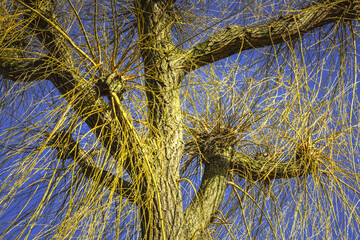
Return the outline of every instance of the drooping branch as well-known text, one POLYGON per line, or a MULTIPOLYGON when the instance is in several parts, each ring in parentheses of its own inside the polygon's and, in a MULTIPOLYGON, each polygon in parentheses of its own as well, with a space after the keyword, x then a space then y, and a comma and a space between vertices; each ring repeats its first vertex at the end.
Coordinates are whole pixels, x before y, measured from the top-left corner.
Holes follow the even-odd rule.
POLYGON ((58 158, 65 159, 73 159, 77 164, 81 172, 86 178, 91 179, 95 184, 102 185, 111 190, 117 193, 122 196, 126 197, 129 201, 134 202, 135 198, 135 194, 133 185, 131 183, 116 176, 112 173, 95 165, 95 164, 90 154, 87 152, 72 138, 70 133, 65 131, 61 131, 53 134, 51 138, 51 145, 49 146, 56 148, 58 158))
POLYGON ((349 0, 339 1, 329 0, 327 1, 319 1, 318 3, 310 5, 300 10, 295 14, 289 14, 282 16, 275 20, 262 24, 243 27, 235 25, 224 28, 220 30, 208 39, 203 42, 198 44, 187 51, 185 68, 189 71, 220 60, 242 51, 268 46, 284 42, 292 39, 296 39, 314 29, 339 20, 339 19, 350 20, 360 16, 360 2, 356 0, 349 0))

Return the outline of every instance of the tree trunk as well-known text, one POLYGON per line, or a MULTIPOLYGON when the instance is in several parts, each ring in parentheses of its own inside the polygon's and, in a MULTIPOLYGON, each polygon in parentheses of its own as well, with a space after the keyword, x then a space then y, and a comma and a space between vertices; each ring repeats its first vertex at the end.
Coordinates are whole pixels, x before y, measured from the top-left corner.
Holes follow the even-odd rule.
POLYGON ((144 204, 140 207, 142 238, 147 239, 183 239, 182 227, 184 218, 179 180, 179 168, 184 149, 182 125, 181 121, 182 117, 180 105, 180 89, 179 84, 183 74, 174 67, 174 45, 172 41, 171 32, 172 19, 170 14, 174 4, 170 1, 139 1, 136 4, 138 30, 141 41, 141 55, 143 59, 145 70, 145 80, 148 114, 150 150, 153 154, 145 154, 152 157, 147 159, 150 172, 146 177, 146 193, 143 200, 144 204))

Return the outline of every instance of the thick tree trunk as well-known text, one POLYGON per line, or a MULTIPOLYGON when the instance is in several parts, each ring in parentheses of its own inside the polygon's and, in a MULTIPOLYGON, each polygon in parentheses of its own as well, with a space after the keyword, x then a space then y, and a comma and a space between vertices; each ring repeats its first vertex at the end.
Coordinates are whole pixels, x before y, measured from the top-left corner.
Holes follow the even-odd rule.
POLYGON ((172 41, 171 32, 172 19, 170 14, 174 4, 170 1, 136 1, 136 7, 139 37, 141 40, 141 53, 145 68, 145 79, 146 93, 148 104, 149 140, 151 147, 152 154, 148 154, 149 158, 144 161, 149 161, 150 173, 146 177, 146 193, 143 200, 144 205, 140 207, 142 237, 145 239, 183 239, 182 227, 184 219, 180 186, 178 181, 179 177, 179 168, 184 149, 182 124, 181 121, 182 117, 180 105, 180 91, 179 84, 183 76, 181 72, 177 72, 174 63, 174 45, 172 41))
POLYGON ((165 76, 161 74, 155 77, 151 76, 146 76, 146 83, 148 87, 147 95, 148 101, 148 116, 151 128, 149 138, 151 145, 152 154, 148 154, 151 158, 146 159, 149 163, 152 174, 148 174, 146 180, 147 193, 143 202, 145 203, 152 202, 152 206, 145 206, 141 214, 144 218, 142 220, 142 231, 144 239, 182 239, 183 210, 180 186, 178 181, 179 177, 179 166, 183 152, 183 135, 182 131, 179 92, 179 88, 172 86, 176 85, 177 77, 168 69, 169 76, 165 76))

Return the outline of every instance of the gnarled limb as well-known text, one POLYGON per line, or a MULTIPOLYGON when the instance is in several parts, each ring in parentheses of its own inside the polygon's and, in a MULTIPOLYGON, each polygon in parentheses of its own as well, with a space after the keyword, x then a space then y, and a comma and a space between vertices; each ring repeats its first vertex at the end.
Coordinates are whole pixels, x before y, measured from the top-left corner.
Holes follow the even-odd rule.
POLYGON ((274 161, 274 156, 266 154, 256 155, 254 158, 247 155, 234 149, 237 133, 225 128, 218 127, 210 132, 203 132, 197 135, 196 139, 196 143, 190 142, 188 147, 194 151, 199 151, 198 154, 202 157, 205 168, 200 187, 192 201, 185 211, 185 219, 186 223, 185 230, 185 234, 186 238, 204 238, 204 229, 208 229, 208 226, 218 210, 224 197, 225 192, 228 181, 228 173, 230 169, 240 177, 253 181, 263 182, 268 183, 271 179, 300 177, 311 174, 319 170, 316 150, 305 143, 300 144, 296 150, 294 157, 287 161, 274 161))
POLYGON ((187 239, 193 239, 194 237, 200 239, 204 238, 204 231, 211 222, 212 219, 216 214, 224 197, 228 179, 228 173, 230 165, 231 157, 233 150, 233 143, 236 137, 237 136, 226 129, 219 128, 212 131, 213 132, 199 134, 197 144, 201 153, 205 167, 200 187, 190 204, 185 211, 185 222, 187 223, 185 227, 185 235, 187 239))
POLYGON ((230 26, 222 29, 203 42, 198 44, 187 51, 186 63, 185 66, 188 71, 193 70, 208 64, 225 58, 242 51, 273 45, 292 39, 296 39, 308 32, 314 29, 339 20, 339 19, 350 20, 360 16, 360 2, 356 0, 351 0, 337 1, 332 0, 328 1, 320 1, 302 9, 298 13, 285 15, 275 20, 262 24, 243 27, 236 25, 230 26))
POLYGON ((185 219, 188 224, 185 227, 185 233, 187 238, 192 238, 197 237, 201 239, 202 231, 207 228, 216 212, 219 208, 224 196, 227 184, 229 170, 233 170, 238 176, 252 181, 267 182, 273 179, 299 177, 311 174, 317 167, 315 162, 306 157, 306 153, 301 150, 297 153, 295 158, 285 162, 277 162, 270 159, 272 158, 253 158, 241 152, 235 152, 231 146, 227 148, 224 146, 218 147, 212 142, 207 144, 212 150, 217 149, 211 153, 204 151, 204 156, 206 160, 204 162, 205 168, 200 188, 185 212, 185 219))

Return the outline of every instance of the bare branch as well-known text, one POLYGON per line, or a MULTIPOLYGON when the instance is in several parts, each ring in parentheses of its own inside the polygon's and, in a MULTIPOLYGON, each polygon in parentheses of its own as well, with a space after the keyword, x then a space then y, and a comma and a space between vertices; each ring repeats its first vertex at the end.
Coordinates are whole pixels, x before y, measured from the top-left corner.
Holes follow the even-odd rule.
POLYGON ((21 59, 12 59, 12 60, 0 58, 0 73, 2 77, 10 80, 15 81, 29 82, 34 81, 41 80, 50 75, 52 71, 52 66, 50 66, 48 61, 44 58, 36 60, 29 61, 21 59))
POLYGON ((78 143, 72 138, 70 133, 65 131, 55 133, 52 137, 52 147, 56 148, 58 152, 57 154, 59 158, 66 159, 70 158, 74 160, 80 168, 81 173, 83 173, 85 177, 91 180, 99 185, 103 185, 110 190, 115 192, 127 198, 129 201, 134 202, 135 198, 134 188, 131 183, 116 176, 112 173, 106 170, 96 166, 90 154, 87 153, 84 149, 80 147, 78 143))
POLYGON ((185 232, 186 238, 192 239, 194 237, 198 235, 202 235, 207 227, 211 222, 211 221, 216 214, 224 197, 227 184, 229 166, 232 149, 231 143, 234 139, 230 137, 228 131, 219 129, 219 131, 215 131, 201 136, 198 141, 202 154, 204 157, 204 162, 205 168, 200 187, 192 201, 185 211, 185 220, 187 223, 185 232), (224 141, 224 136, 226 136, 228 141, 224 141))
POLYGON ((242 178, 248 179, 254 181, 267 182, 274 179, 287 178, 301 177, 313 173, 314 168, 316 168, 314 162, 309 161, 309 159, 297 155, 293 158, 288 161, 275 161, 272 156, 269 155, 265 157, 258 157, 252 158, 245 154, 240 152, 236 152, 233 156, 231 160, 231 167, 238 176, 242 178))
POLYGON ((205 41, 195 46, 188 50, 186 60, 185 69, 192 70, 217 61, 246 50, 264 47, 280 43, 292 39, 296 39, 308 32, 324 25, 338 21, 339 19, 348 20, 352 20, 360 15, 360 3, 355 0, 347 0, 345 1, 337 1, 335 4, 334 1, 319 1, 319 3, 311 5, 302 9, 296 14, 290 14, 282 16, 277 19, 264 24, 243 27, 236 25, 230 26, 222 29, 205 41))

